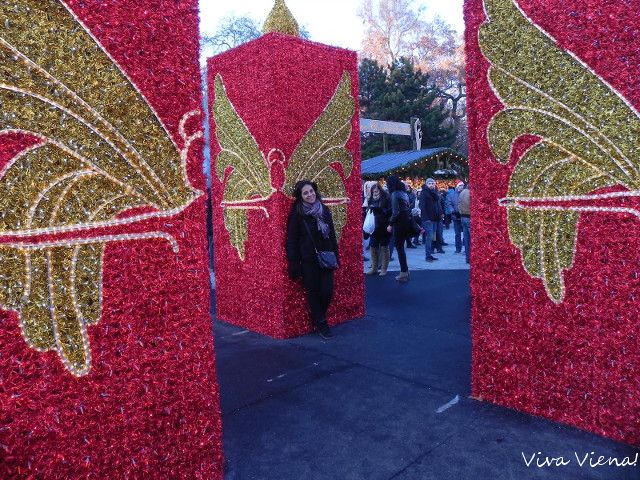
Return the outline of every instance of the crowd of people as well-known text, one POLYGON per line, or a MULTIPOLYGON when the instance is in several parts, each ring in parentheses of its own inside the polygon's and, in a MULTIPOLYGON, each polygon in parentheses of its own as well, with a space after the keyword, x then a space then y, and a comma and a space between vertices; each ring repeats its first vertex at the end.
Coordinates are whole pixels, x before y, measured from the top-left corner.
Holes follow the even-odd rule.
POLYGON ((395 176, 389 176, 384 187, 377 181, 365 182, 363 186, 363 214, 365 221, 363 228, 371 258, 371 265, 366 274, 371 275, 386 275, 389 262, 392 258, 394 247, 397 253, 401 271, 395 279, 401 282, 408 281, 409 277, 405 248, 417 248, 424 244, 426 262, 433 262, 439 260, 435 253, 445 253, 444 248, 443 229, 449 229, 453 224, 456 254, 464 254, 467 264, 470 260, 470 191, 468 183, 460 182, 446 190, 438 191, 436 180, 427 178, 421 188, 415 190, 395 176), (371 223, 368 214, 375 220, 373 231, 369 233, 371 223))
MULTIPOLYGON (((432 262, 438 259, 433 253, 444 253, 443 228, 454 228, 456 253, 465 254, 469 264, 470 226, 469 187, 461 182, 447 192, 438 192, 435 180, 428 178, 421 189, 415 191, 396 176, 389 176, 384 186, 377 182, 364 183, 363 208, 365 220, 363 226, 371 255, 371 266, 366 274, 385 276, 395 247, 400 265, 400 272, 395 278, 401 283, 409 280, 409 271, 405 248, 417 248, 424 244, 426 261, 432 262)), ((313 324, 321 336, 326 339, 333 336, 325 317, 333 295, 334 281, 334 270, 339 267, 338 245, 333 219, 329 208, 323 204, 317 183, 303 179, 295 185, 293 194, 295 198, 288 220, 286 246, 289 275, 292 280, 300 280, 304 288, 313 324)))

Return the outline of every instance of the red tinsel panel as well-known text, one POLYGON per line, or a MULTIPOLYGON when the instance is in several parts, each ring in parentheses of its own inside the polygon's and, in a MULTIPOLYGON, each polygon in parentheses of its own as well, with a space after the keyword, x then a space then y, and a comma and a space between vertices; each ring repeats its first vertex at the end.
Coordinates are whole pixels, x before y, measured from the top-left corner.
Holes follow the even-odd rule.
MULTIPOLYGON (((311 330, 310 317, 301 285, 288 279, 286 258, 284 249, 287 219, 292 202, 290 191, 282 192, 284 173, 279 163, 274 161, 271 168, 261 167, 261 176, 256 184, 267 182, 261 210, 248 208, 246 226, 239 230, 244 239, 233 244, 224 220, 224 182, 230 171, 216 173, 216 160, 221 150, 217 137, 219 127, 213 121, 216 77, 222 78, 228 98, 265 158, 271 161, 275 155, 286 169, 297 146, 325 109, 341 81, 347 75, 355 107, 351 122, 351 133, 346 144, 353 161, 352 172, 346 172, 336 165, 346 195, 353 200, 347 207, 347 220, 339 240, 340 268, 336 271, 334 297, 328 313, 329 324, 337 324, 364 314, 364 292, 361 255, 360 164, 357 94, 358 90, 357 59, 354 52, 305 41, 298 38, 277 33, 270 34, 208 60, 210 110, 211 114, 213 199, 217 317, 221 319, 279 339, 302 334, 311 330)), ((324 185, 320 181, 319 187, 322 194, 324 185)))
MULTIPOLYGON (((33 269, 30 296, 44 290, 53 315, 37 326, 45 331, 53 321, 56 342, 39 351, 29 346, 45 341, 46 334, 25 331, 25 320, 37 318, 23 304, 0 311, 0 478, 32 478, 45 479, 222 478, 221 424, 210 320, 205 218, 204 180, 202 174, 201 107, 197 1, 125 0, 43 0, 38 2, 17 0, 0 9, 0 37, 7 38, 12 29, 33 64, 18 75, 7 74, 3 64, 2 83, 20 82, 24 91, 39 91, 39 98, 55 98, 42 110, 38 99, 23 97, 14 116, 8 115, 9 103, 3 100, 4 126, 20 117, 33 124, 33 134, 17 133, 0 135, 0 173, 13 174, 10 162, 26 149, 77 133, 78 137, 63 144, 70 157, 59 156, 57 163, 33 163, 13 185, 18 189, 27 175, 46 175, 85 157, 85 177, 107 174, 114 192, 128 184, 131 198, 153 183, 156 192, 169 186, 161 201, 135 202, 114 212, 119 219, 142 214, 136 221, 98 223, 76 229, 73 222, 51 222, 51 230, 0 240, 0 271, 7 276, 8 242, 31 243, 34 259, 45 242, 50 242, 49 259, 66 247, 105 238, 99 280, 101 299, 93 295, 87 271, 76 267, 70 288, 56 279, 57 263, 49 261, 49 282, 33 269), (151 180, 144 185, 127 173, 119 177, 125 157, 134 163, 139 154, 157 147, 157 154, 144 157, 151 167, 143 175, 151 180), (74 321, 84 329, 90 358, 84 365, 71 337, 74 321), (95 311, 96 302, 101 302, 98 318, 74 317, 74 308, 79 312, 95 311), (145 133, 152 122, 164 136, 163 144, 145 133), (35 122, 43 116, 63 111, 57 122, 35 122), (40 68, 60 75, 42 84, 40 68), (75 295, 78 304, 60 303, 60 295, 75 295), (119 83, 99 83, 107 75, 118 75, 119 83), (26 15, 32 15, 31 28, 18 28, 26 15), (79 82, 71 77, 80 65, 85 73, 79 82), (88 135, 98 135, 106 140, 83 143, 88 135), (42 41, 35 32, 54 35, 55 40, 42 41), (58 25, 39 30, 41 21, 58 25), (73 44, 77 35, 84 43, 82 49, 73 44), (93 170, 94 162, 102 162, 102 171, 93 170), (44 165, 52 172, 39 172, 37 165, 44 165), (108 56, 93 48, 99 42, 108 56), (120 95, 126 90, 134 101, 120 95), (25 71, 34 76, 22 81, 25 71), (129 140, 135 148, 122 147, 129 140)), ((104 189, 78 190, 83 196, 74 201, 70 184, 59 193, 57 217, 87 215, 78 205, 92 205, 91 196, 102 197, 104 189)), ((127 196, 115 196, 91 214, 94 221, 127 196)), ((10 298, 11 287, 0 277, 0 298, 10 298)), ((12 69, 28 64, 17 52, 12 69)))
POLYGON ((639 115, 640 101, 640 18, 637 2, 602 0, 466 0, 465 5, 470 158, 472 195, 473 395, 482 399, 563 422, 621 441, 640 445, 640 347, 635 336, 640 315, 640 228, 637 172, 640 167, 639 115), (553 229, 542 229, 543 216, 556 218, 553 229), (530 172, 528 181, 516 182, 522 172, 530 172), (510 156, 507 142, 516 139, 510 156))

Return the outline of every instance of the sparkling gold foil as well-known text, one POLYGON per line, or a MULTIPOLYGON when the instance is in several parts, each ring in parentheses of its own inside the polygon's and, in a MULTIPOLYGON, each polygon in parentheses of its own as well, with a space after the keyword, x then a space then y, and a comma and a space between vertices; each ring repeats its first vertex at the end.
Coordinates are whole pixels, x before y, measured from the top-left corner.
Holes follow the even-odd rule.
POLYGON ((48 249, 47 254, 49 294, 51 302, 51 318, 53 322, 54 336, 59 355, 68 369, 81 375, 88 371, 90 364, 89 342, 86 332, 86 322, 82 317, 78 317, 74 308, 74 302, 71 285, 73 248, 67 247, 48 249))
POLYGON ((21 325, 23 334, 30 346, 38 350, 43 351, 55 348, 55 342, 51 312, 47 250, 30 253, 30 268, 29 275, 30 291, 20 308, 21 325))
POLYGON ((540 142, 525 152, 512 174, 507 197, 500 202, 508 208, 508 224, 511 241, 521 250, 524 267, 531 276, 542 279, 548 296, 556 303, 562 302, 565 294, 563 272, 573 265, 580 211, 625 211, 615 208, 558 206, 558 200, 585 200, 590 192, 604 187, 622 186, 633 192, 640 189, 640 116, 624 98, 587 66, 561 48, 521 11, 513 0, 484 0, 489 21, 480 28, 479 41, 483 53, 491 63, 489 83, 506 108, 493 117, 487 132, 490 145, 498 160, 505 163, 509 160, 514 141, 524 134, 540 137, 540 142))
POLYGON ((25 253, 11 248, 0 246, 0 305, 13 309, 19 308, 23 300, 28 284, 27 261, 25 253))
POLYGON ((286 169, 286 179, 282 191, 289 194, 298 180, 307 179, 319 184, 322 195, 332 209, 337 237, 340 238, 341 232, 346 223, 346 208, 340 204, 335 204, 332 200, 342 203, 347 197, 345 186, 341 177, 331 164, 341 164, 345 178, 350 176, 353 168, 353 159, 350 152, 345 147, 352 133, 352 119, 355 112, 355 102, 351 92, 351 80, 348 73, 344 72, 335 92, 322 113, 307 132, 294 151, 286 169))
POLYGON ((0 18, 3 26, 0 43, 0 80, 4 99, 15 98, 18 104, 10 109, 4 108, 0 128, 25 129, 40 134, 59 141, 86 160, 129 187, 135 187, 151 204, 172 208, 189 201, 195 193, 188 183, 178 150, 153 110, 121 69, 71 12, 58 0, 16 0, 0 3, 0 18))
POLYGON ((273 32, 277 32, 299 37, 299 27, 297 22, 283 0, 276 0, 273 8, 269 14, 263 26, 263 34, 273 32))
POLYGON ((232 244, 236 249, 240 258, 244 260, 245 256, 245 244, 248 238, 247 215, 246 209, 252 207, 249 201, 254 200, 254 208, 258 208, 257 201, 265 201, 276 190, 271 186, 270 171, 268 165, 254 138, 228 98, 223 82, 222 77, 218 74, 215 79, 215 97, 213 113, 216 126, 216 137, 221 149, 217 157, 215 167, 218 177, 223 181, 226 169, 232 169, 226 181, 224 189, 224 222, 232 244))

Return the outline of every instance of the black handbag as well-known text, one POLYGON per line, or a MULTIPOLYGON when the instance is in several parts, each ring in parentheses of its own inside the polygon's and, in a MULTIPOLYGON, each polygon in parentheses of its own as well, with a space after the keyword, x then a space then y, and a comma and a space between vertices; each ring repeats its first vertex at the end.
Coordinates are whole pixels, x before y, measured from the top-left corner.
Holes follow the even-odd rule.
POLYGON ((337 257, 333 251, 316 251, 318 261, 320 268, 330 270, 334 270, 338 268, 337 261, 337 257))
POLYGON ((302 221, 306 228, 314 247, 319 265, 321 269, 334 270, 338 268, 337 258, 335 252, 331 251, 318 251, 314 240, 310 230, 305 220, 303 218, 302 221))

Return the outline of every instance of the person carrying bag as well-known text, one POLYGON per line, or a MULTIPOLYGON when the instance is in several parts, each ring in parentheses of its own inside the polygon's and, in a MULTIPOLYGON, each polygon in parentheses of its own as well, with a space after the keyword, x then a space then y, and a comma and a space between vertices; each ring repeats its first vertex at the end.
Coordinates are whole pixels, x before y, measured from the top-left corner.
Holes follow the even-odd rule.
POLYGON ((318 263, 321 269, 330 270, 334 270, 338 268, 337 258, 334 252, 329 250, 329 251, 318 250, 313 239, 313 237, 306 222, 303 223, 314 245, 315 252, 317 257, 318 263))
POLYGON ((373 211, 370 207, 367 211, 363 225, 363 232, 369 235, 373 234, 376 226, 375 217, 373 211))
POLYGON ((330 210, 322 203, 317 184, 308 180, 303 180, 296 183, 293 194, 295 198, 289 216, 287 230, 286 249, 289 278, 294 279, 301 279, 306 295, 312 322, 322 338, 327 339, 333 336, 327 322, 326 315, 332 298, 334 285, 334 270, 339 267, 338 248, 334 224, 330 210))
POLYGON ((391 236, 387 229, 391 215, 391 204, 389 195, 377 183, 370 188, 370 195, 368 199, 369 210, 373 219, 373 230, 371 234, 370 248, 371 260, 371 264, 370 269, 365 273, 368 275, 377 275, 380 267, 379 276, 385 276, 386 275, 390 257, 389 244, 391 236))

